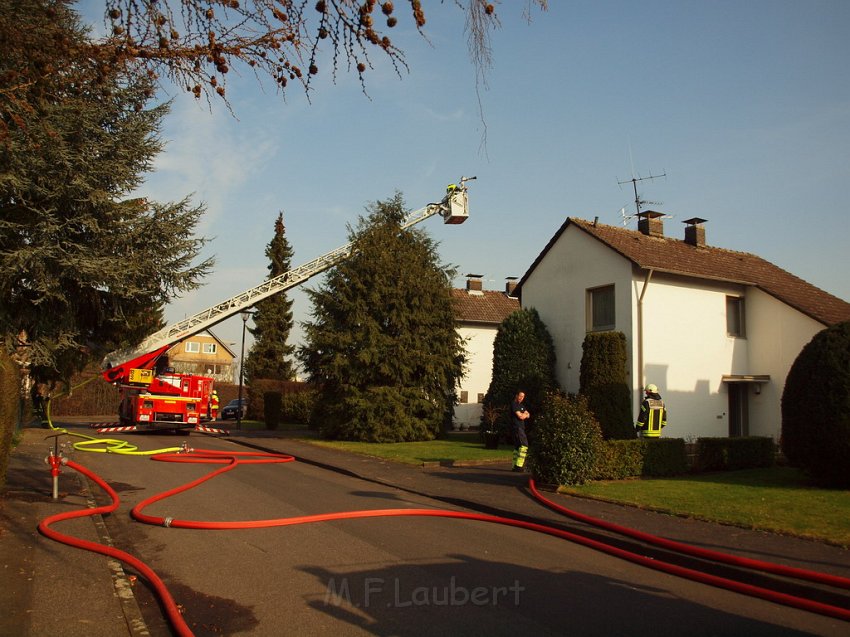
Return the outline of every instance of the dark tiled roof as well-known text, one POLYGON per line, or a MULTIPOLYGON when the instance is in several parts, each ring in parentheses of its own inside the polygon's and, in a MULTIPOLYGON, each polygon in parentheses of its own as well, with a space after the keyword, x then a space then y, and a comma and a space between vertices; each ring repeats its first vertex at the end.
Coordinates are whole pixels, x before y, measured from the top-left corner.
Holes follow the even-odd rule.
POLYGON ((498 325, 513 312, 521 309, 518 298, 507 296, 504 292, 494 291, 485 291, 470 294, 466 289, 453 289, 452 293, 454 301, 456 319, 460 322, 486 323, 498 325))
POLYGON ((600 241, 641 268, 701 278, 753 285, 806 315, 826 325, 830 325, 850 319, 850 303, 828 293, 753 254, 728 250, 711 246, 696 247, 682 240, 666 237, 652 237, 637 231, 609 225, 599 224, 576 218, 568 218, 537 258, 519 283, 520 287, 568 226, 573 225, 600 241))

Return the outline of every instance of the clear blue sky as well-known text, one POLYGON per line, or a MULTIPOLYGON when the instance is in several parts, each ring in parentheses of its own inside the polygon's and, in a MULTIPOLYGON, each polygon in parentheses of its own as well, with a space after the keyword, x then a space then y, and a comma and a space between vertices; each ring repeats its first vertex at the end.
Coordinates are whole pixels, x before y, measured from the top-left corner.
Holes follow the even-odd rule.
MULTIPOLYGON (((470 190, 470 219, 461 226, 444 226, 437 217, 421 224, 439 242, 442 261, 458 266, 458 288, 468 272, 484 274, 486 289, 503 289, 505 276, 522 276, 568 215, 621 225, 620 208, 634 212, 632 187, 617 182, 666 172, 665 178, 640 182, 639 192, 671 217, 664 222, 667 236, 683 237, 685 218, 705 217, 708 244, 754 253, 843 299, 850 299, 850 70, 850 3, 845 0, 581 1, 552 0, 548 12, 533 11, 531 24, 521 18, 525 2, 504 1, 498 9, 503 26, 492 37, 494 61, 479 101, 475 91, 475 71, 467 53, 463 14, 449 3, 428 3, 427 42, 408 25, 394 30, 394 41, 405 50, 411 71, 399 80, 389 62, 374 54, 375 69, 368 72, 367 99, 355 76, 321 74, 309 101, 294 87, 284 101, 269 86, 264 94, 250 75, 228 78, 235 118, 218 103, 210 109, 179 91, 162 133, 168 143, 143 191, 159 200, 176 200, 189 193, 209 206, 199 232, 213 239, 208 247, 218 264, 202 289, 169 305, 166 318, 174 322, 260 283, 267 275, 265 252, 278 211, 282 210, 296 266, 347 242, 347 230, 368 203, 402 191, 411 210, 442 197, 446 185, 464 175, 478 176, 470 190)), ((242 320, 233 317, 213 330, 239 348, 242 320)), ((292 292, 296 321, 307 320, 311 309, 303 291, 292 292)), ((90 15, 100 12, 103 0, 86 0, 80 5, 90 15)))

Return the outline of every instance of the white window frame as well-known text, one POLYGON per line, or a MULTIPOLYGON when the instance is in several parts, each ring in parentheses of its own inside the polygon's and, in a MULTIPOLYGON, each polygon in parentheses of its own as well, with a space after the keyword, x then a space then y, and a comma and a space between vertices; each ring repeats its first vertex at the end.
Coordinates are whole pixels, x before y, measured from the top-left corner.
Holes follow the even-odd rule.
POLYGON ((185 343, 185 352, 190 353, 200 353, 200 343, 195 341, 190 341, 185 343))
POLYGON ((211 354, 216 354, 217 350, 217 344, 208 342, 203 344, 203 353, 213 355, 211 354))

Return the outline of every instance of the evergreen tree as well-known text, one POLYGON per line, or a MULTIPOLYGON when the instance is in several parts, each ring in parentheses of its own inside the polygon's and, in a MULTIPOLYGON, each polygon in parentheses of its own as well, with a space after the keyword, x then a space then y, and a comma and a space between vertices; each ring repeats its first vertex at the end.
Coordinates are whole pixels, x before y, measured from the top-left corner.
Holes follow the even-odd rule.
POLYGON ((589 405, 601 426, 605 439, 633 439, 636 435, 632 416, 631 395, 626 379, 626 338, 622 332, 598 332, 587 334, 583 344, 583 354, 580 367, 580 393, 586 397, 589 405))
POLYGON ((298 354, 311 379, 321 387, 312 419, 326 437, 377 442, 431 440, 441 431, 445 416, 452 406, 451 393, 462 371, 464 360, 462 342, 455 328, 451 291, 452 270, 438 264, 436 245, 424 232, 399 228, 406 213, 402 197, 398 192, 391 200, 370 205, 368 219, 361 218, 357 230, 351 232, 352 256, 331 270, 324 285, 309 294, 314 305, 313 320, 305 325, 307 343, 298 354))
POLYGON ((499 416, 497 423, 500 431, 504 434, 508 431, 510 420, 510 405, 517 391, 521 389, 526 393, 526 403, 533 419, 527 422, 529 430, 534 424, 534 416, 540 414, 547 393, 559 388, 555 374, 555 352, 552 338, 535 308, 524 308, 509 315, 498 328, 493 347, 493 364, 491 382, 483 401, 485 413, 491 408, 498 410, 499 416))
MULTIPOLYGON (((253 319, 255 327, 248 329, 256 339, 245 361, 245 376, 248 383, 257 378, 287 380, 293 379, 295 375, 291 359, 295 347, 287 343, 293 322, 292 302, 283 291, 258 303, 255 309, 253 319)), ((265 253, 269 260, 269 279, 276 277, 290 270, 293 253, 285 234, 283 216, 280 212, 274 227, 274 237, 267 246, 265 253)))
POLYGON ((831 326, 817 333, 801 351, 792 365, 787 376, 781 400, 781 449, 791 464, 805 470, 819 486, 844 489, 850 488, 850 477, 847 467, 850 462, 850 320, 831 326))
POLYGON ((18 0, 0 5, 0 102, 0 332, 9 350, 24 345, 31 376, 41 382, 65 378, 107 352, 138 341, 161 325, 162 308, 170 297, 195 288, 212 263, 192 264, 205 241, 192 235, 204 209, 188 202, 162 203, 131 197, 162 148, 158 130, 168 105, 145 108, 154 88, 148 75, 112 70, 106 75, 98 60, 79 55, 88 45, 90 38, 66 3, 47 0, 18 0))

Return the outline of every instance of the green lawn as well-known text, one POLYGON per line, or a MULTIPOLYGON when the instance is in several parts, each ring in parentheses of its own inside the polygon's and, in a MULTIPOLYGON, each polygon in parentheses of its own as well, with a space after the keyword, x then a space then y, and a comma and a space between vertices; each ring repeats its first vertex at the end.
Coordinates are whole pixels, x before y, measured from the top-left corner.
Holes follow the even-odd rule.
POLYGON ((850 491, 817 489, 809 486, 799 470, 786 467, 713 473, 666 479, 647 479, 597 482, 579 487, 561 487, 560 492, 631 505, 688 517, 819 540, 850 548, 850 491))
MULTIPOLYGON (((698 519, 812 539, 850 548, 850 491, 816 489, 809 486, 801 472, 787 467, 711 473, 667 479, 638 479, 598 482, 579 487, 560 487, 562 492, 698 519)), ((486 450, 477 433, 449 434, 448 439, 426 442, 377 444, 306 439, 302 441, 356 453, 416 465, 426 462, 471 461, 510 461, 513 449, 504 444, 497 450, 486 450)))

